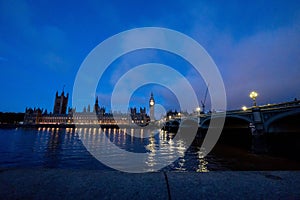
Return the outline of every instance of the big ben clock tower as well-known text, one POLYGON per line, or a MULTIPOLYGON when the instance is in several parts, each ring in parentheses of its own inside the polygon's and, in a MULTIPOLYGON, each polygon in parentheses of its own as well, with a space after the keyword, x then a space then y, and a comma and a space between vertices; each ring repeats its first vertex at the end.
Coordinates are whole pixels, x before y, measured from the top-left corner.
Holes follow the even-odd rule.
POLYGON ((153 122, 155 120, 154 115, 154 107, 155 103, 152 91, 151 93, 151 96, 149 101, 150 113, 150 121, 153 122))

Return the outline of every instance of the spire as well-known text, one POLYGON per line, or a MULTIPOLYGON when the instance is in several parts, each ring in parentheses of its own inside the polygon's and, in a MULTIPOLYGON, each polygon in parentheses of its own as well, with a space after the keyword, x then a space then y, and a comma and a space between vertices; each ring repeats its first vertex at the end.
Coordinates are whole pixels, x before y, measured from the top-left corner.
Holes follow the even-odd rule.
MULTIPOLYGON (((63 85, 61 96, 64 96, 64 91, 65 85, 63 85)), ((67 96, 68 96, 68 95, 67 94, 67 96)))
POLYGON ((95 104, 98 105, 98 96, 96 96, 96 99, 95 104))
POLYGON ((151 92, 150 101, 154 101, 153 92, 151 92))
POLYGON ((93 113, 94 112, 98 113, 100 109, 99 108, 98 96, 96 96, 95 104, 93 109, 93 113))

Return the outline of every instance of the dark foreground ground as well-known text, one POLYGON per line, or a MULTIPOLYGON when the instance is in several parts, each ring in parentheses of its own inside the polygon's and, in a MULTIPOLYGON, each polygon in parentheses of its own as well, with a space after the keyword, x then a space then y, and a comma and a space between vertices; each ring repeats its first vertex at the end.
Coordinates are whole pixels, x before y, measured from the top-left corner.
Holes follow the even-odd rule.
POLYGON ((112 171, 108 172, 87 170, 40 169, 39 169, 2 169, 0 172, 0 199, 104 199, 206 199, 300 199, 300 171, 235 171, 199 173, 187 172, 164 172, 137 174, 130 174, 112 171))

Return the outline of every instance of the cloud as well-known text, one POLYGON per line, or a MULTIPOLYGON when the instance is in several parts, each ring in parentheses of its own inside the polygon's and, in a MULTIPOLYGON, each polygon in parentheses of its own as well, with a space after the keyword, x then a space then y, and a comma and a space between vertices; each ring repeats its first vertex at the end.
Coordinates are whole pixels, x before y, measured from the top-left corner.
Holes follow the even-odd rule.
MULTIPOLYGON (((211 4, 200 8, 197 6, 191 9, 188 15, 193 16, 189 22, 193 27, 187 32, 201 44, 203 45, 217 65, 223 78, 227 95, 228 109, 235 109, 245 104, 250 106, 251 102, 248 95, 251 90, 257 90, 260 95, 257 100, 259 104, 274 103, 291 100, 296 97, 299 98, 300 94, 298 88, 300 84, 299 74, 300 70, 300 14, 299 9, 288 8, 289 13, 283 13, 287 9, 285 4, 277 14, 284 17, 278 21, 274 21, 274 19, 266 14, 258 13, 260 20, 253 22, 249 16, 255 16, 255 10, 260 9, 256 6, 247 10, 243 19, 247 25, 237 24, 236 20, 243 14, 233 8, 227 9, 221 9, 221 12, 216 12, 221 6, 211 4), (221 17, 226 14, 226 19, 221 17), (231 22, 225 21, 231 18, 231 22), (230 10, 234 12, 229 13, 230 10)), ((275 14, 271 8, 268 14, 275 17, 275 14)), ((190 76, 192 78, 193 71, 190 76)))
POLYGON ((3 26, 6 27, 3 34, 11 35, 9 40, 0 42, 5 44, 3 51, 13 56, 18 54, 19 62, 31 64, 28 66, 34 67, 33 63, 41 67, 48 67, 48 69, 57 71, 58 69, 62 69, 68 67, 65 54, 68 48, 68 40, 66 34, 61 29, 56 26, 47 24, 37 24, 35 21, 35 17, 32 6, 26 1, 14 1, 13 2, 1 1, 1 13, 0 15, 4 22, 3 26), (13 41, 11 38, 16 38, 13 41), (54 65, 58 65, 55 68, 54 65))
POLYGON ((258 100, 262 103, 276 103, 271 99, 284 100, 291 100, 291 98, 300 96, 297 88, 300 84, 300 79, 298 78, 300 70, 299 62, 300 64, 300 30, 298 26, 294 25, 289 27, 283 27, 273 31, 267 31, 259 32, 254 35, 244 38, 240 41, 235 43, 229 40, 219 41, 220 50, 216 50, 217 54, 222 54, 222 62, 220 62, 219 67, 222 72, 226 87, 229 103, 231 107, 238 105, 242 105, 249 102, 248 93, 252 90, 256 90, 261 94, 258 100), (226 46, 225 50, 222 46, 226 46))
MULTIPOLYGON (((300 83, 298 78, 300 58, 299 3, 274 2, 270 6, 268 2, 254 3, 202 2, 173 1, 151 2, 146 6, 140 2, 135 4, 93 1, 80 5, 59 5, 55 3, 34 3, 21 0, 17 1, 0 1, 0 15, 2 28, 0 34, 0 61, 8 60, 12 63, 11 67, 26 69, 23 76, 29 80, 38 77, 42 78, 46 73, 48 77, 62 77, 58 81, 72 80, 75 71, 68 70, 79 65, 85 55, 100 41, 119 32, 135 27, 150 26, 156 25, 181 31, 195 39, 205 48, 215 61, 223 77, 227 93, 229 108, 238 108, 242 105, 252 103, 247 94, 252 90, 256 89, 259 93, 258 103, 270 103, 288 100, 296 97, 300 98, 298 87, 300 83), (51 13, 52 8, 57 13, 51 13)), ((148 52, 144 54, 135 54, 131 57, 120 58, 110 71, 109 78, 104 78, 103 99, 109 103, 109 91, 121 76, 133 67, 152 60, 161 61, 159 57, 161 52, 148 52)), ((200 101, 204 98, 206 87, 202 79, 197 76, 194 70, 178 69, 192 85, 200 101)), ((108 51, 149 42, 148 38, 143 37, 141 32, 131 38, 134 43, 120 43, 112 46, 108 51)), ((176 103, 175 98, 168 98, 169 93, 163 90, 160 94, 168 104, 176 103)), ((31 96, 38 95, 32 92, 31 96)), ((44 81, 45 86, 50 85, 44 81)))

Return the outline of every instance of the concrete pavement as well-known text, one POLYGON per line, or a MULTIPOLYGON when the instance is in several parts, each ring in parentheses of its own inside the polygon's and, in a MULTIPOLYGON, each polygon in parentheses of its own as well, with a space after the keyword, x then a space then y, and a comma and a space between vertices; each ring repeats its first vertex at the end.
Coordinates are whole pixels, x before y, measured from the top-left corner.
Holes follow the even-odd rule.
POLYGON ((204 173, 186 172, 164 172, 135 174, 131 174, 113 171, 79 170, 55 169, 2 169, 0 172, 0 199, 101 199, 200 199, 296 199, 300 199, 300 171, 221 171, 204 173))

